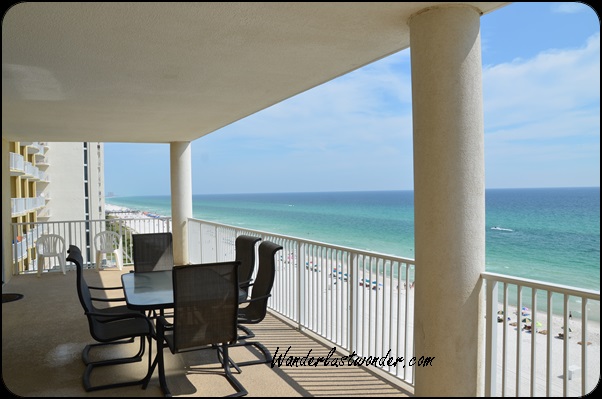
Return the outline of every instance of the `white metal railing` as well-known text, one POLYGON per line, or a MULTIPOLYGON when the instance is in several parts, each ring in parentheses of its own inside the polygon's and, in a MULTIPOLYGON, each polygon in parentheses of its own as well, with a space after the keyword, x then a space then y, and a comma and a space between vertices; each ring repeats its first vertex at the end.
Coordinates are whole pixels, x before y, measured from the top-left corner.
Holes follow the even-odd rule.
MULTIPOLYGON (((235 238, 241 234, 257 236, 282 246, 283 250, 277 254, 276 276, 269 305, 272 310, 290 319, 301 329, 309 330, 327 339, 341 349, 358 356, 399 357, 411 358, 414 352, 413 331, 413 298, 414 260, 265 232, 194 219, 188 219, 190 263, 220 262, 235 259, 235 238)), ((412 368, 394 367, 385 365, 383 369, 413 386, 412 368)))
POLYGON ((584 396, 592 391, 599 382, 600 370, 600 345, 590 345, 591 334, 596 334, 599 341, 600 292, 485 272, 482 276, 486 283, 487 300, 486 379, 485 384, 486 396, 584 396), (596 331, 590 331, 591 326, 597 326, 596 331))
MULTIPOLYGON (((13 251, 13 273, 17 274, 37 272, 37 264, 35 260, 35 243, 41 234, 58 234, 64 238, 66 247, 70 245, 76 245, 81 249, 86 267, 94 267, 96 249, 94 245, 94 236, 101 231, 110 230, 118 232, 122 237, 123 258, 124 264, 132 264, 132 242, 131 235, 140 232, 145 232, 149 233, 171 231, 171 218, 140 218, 138 219, 114 219, 65 221, 57 222, 40 222, 12 223, 13 251)), ((59 266, 56 259, 49 258, 50 270, 55 270, 59 266)))
MULTIPOLYGON (((415 263, 413 260, 225 225, 189 218, 189 239, 190 261, 194 263, 231 260, 235 257, 234 240, 240 234, 253 235, 283 245, 283 250, 279 260, 270 308, 295 322, 300 329, 306 329, 318 334, 344 349, 362 356, 384 356, 389 348, 391 353, 410 358, 414 354, 413 329, 414 324, 413 289, 415 263)), ((591 391, 597 382, 600 370, 600 347, 588 344, 588 326, 598 326, 595 333, 599 335, 599 292, 483 272, 488 292, 486 304, 488 317, 486 343, 486 363, 485 384, 487 395, 494 396, 582 396, 591 391), (576 325, 571 323, 580 323, 583 335, 561 340, 553 335, 554 328, 567 330, 576 329, 576 325), (554 308, 552 299, 555 295, 562 297, 559 321, 554 322, 558 309, 541 318, 539 312, 554 308), (517 329, 514 335, 507 330, 513 321, 507 319, 513 307, 520 310, 515 316, 517 329), (527 315, 531 317, 532 334, 522 330, 523 320, 527 315), (547 340, 544 353, 536 343, 540 337, 547 340), (546 295, 548 307, 538 304, 537 297, 546 295), (530 339, 530 351, 522 350, 525 339, 530 339), (505 286, 498 299, 497 288, 500 283, 505 286), (546 320, 548 335, 543 335, 543 324, 546 320), (499 309, 503 312, 501 323, 497 318, 499 309), (578 316, 572 322, 568 315, 578 316), (532 293, 530 300, 522 297, 532 293), (548 368, 542 371, 542 364, 548 368)), ((412 367, 399 370, 390 368, 385 370, 413 386, 412 367)))

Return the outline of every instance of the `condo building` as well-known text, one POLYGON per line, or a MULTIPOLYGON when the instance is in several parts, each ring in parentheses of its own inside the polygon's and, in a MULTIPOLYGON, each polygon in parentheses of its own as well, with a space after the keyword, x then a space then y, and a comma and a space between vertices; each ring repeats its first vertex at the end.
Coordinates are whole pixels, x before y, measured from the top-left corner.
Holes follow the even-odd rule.
MULTIPOLYGON (((12 226, 12 236, 13 271, 20 273, 37 271, 37 256, 35 248, 37 237, 41 234, 40 223, 50 223, 60 221, 80 221, 104 219, 104 170, 103 159, 104 145, 99 142, 9 142, 9 160, 11 200, 10 209, 12 226)), ((3 268, 3 273, 11 273, 11 267, 3 268)), ((92 237, 87 236, 88 246, 92 237)))

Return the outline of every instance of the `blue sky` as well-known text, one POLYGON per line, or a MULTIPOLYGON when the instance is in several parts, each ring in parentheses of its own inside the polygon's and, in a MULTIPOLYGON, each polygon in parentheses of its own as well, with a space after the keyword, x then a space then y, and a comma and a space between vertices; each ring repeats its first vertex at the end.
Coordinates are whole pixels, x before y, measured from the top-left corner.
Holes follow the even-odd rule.
MULTIPOLYGON (((192 142, 193 194, 387 190, 413 190, 410 50, 404 50, 276 105, 192 142)), ((581 3, 557 3, 514 3, 481 18, 485 138, 486 188, 561 187, 600 186, 600 20, 593 9, 581 3)), ((105 143, 105 190, 119 196, 169 195, 169 144, 105 143)))

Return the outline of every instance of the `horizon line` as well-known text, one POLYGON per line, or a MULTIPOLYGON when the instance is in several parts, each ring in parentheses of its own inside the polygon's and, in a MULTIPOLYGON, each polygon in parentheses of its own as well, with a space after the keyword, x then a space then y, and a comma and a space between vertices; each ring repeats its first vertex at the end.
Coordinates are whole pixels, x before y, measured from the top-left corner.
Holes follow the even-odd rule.
MULTIPOLYGON (((371 192, 413 192, 413 189, 377 189, 373 190, 346 190, 324 191, 294 191, 272 192, 246 192, 236 193, 232 192, 210 193, 193 193, 192 196, 208 195, 252 195, 275 194, 307 194, 330 193, 348 193, 371 192)), ((485 188, 485 190, 527 190, 550 189, 584 189, 588 188, 593 189, 600 189, 600 186, 565 186, 563 187, 515 187, 485 188)), ((171 194, 147 194, 125 195, 115 195, 107 196, 105 193, 105 199, 116 198, 139 197, 160 197, 171 196, 171 194)))

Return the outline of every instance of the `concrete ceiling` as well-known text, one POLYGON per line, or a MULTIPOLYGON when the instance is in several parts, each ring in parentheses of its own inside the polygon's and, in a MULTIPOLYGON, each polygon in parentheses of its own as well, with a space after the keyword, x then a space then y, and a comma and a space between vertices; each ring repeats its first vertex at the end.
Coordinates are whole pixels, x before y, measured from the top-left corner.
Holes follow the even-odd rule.
MULTIPOLYGON (((50 141, 152 142, 191 141, 302 92, 375 61, 409 47, 408 18, 419 10, 442 3, 389 2, 251 3, 189 3, 25 2, 16 4, 5 13, 2 26, 2 137, 11 141, 50 141)), ((467 3, 486 13, 508 4, 499 2, 467 3)))

